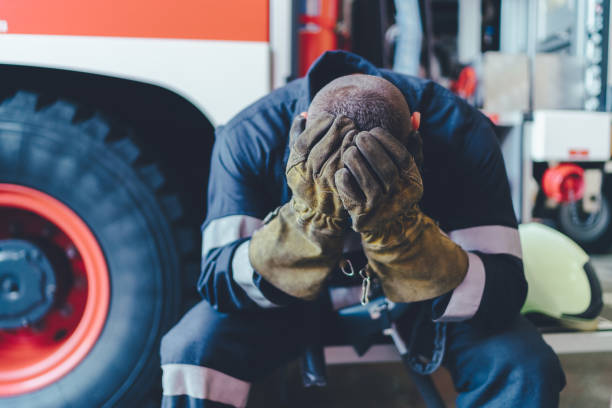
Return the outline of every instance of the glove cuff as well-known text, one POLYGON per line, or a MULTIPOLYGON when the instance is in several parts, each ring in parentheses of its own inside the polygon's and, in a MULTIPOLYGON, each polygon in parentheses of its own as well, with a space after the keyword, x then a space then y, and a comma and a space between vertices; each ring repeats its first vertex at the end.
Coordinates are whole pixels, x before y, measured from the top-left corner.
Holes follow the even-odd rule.
POLYGON ((394 302, 411 302, 429 299, 439 296, 452 290, 462 282, 467 272, 468 266, 468 260, 467 253, 444 234, 439 228, 434 221, 420 212, 409 219, 410 224, 403 227, 401 235, 379 234, 376 240, 366 241, 373 236, 362 235, 362 243, 370 267, 380 279, 386 296, 394 302))
POLYGON ((336 235, 324 229, 317 229, 311 221, 312 217, 301 224, 298 221, 299 217, 292 207, 290 202, 281 207, 265 226, 253 234, 249 247, 249 259, 252 266, 261 276, 278 289, 295 297, 307 300, 314 299, 319 293, 327 276, 336 268, 342 253, 343 240, 341 235, 336 235))

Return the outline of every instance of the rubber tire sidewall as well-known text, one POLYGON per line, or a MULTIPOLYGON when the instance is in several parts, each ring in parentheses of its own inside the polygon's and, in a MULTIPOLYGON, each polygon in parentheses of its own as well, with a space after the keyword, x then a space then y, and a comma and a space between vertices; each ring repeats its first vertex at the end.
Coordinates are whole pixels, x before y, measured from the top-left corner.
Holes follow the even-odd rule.
POLYGON ((107 320, 98 341, 82 362, 66 376, 51 385, 31 393, 0 400, 0 407, 67 407, 136 406, 159 372, 158 346, 160 337, 174 320, 179 304, 179 278, 171 275, 180 269, 170 227, 154 194, 138 177, 133 167, 110 149, 107 143, 94 139, 81 128, 69 122, 51 120, 38 112, 0 111, 0 182, 24 185, 44 192, 63 202, 81 217, 96 237, 105 255, 110 275, 111 295, 107 320))
POLYGON ((572 220, 570 205, 566 204, 561 206, 558 213, 559 223, 561 230, 585 249, 590 252, 601 252, 606 250, 611 246, 612 232, 612 210, 608 198, 602 194, 601 199, 601 205, 599 218, 596 225, 591 230, 578 229, 572 220))

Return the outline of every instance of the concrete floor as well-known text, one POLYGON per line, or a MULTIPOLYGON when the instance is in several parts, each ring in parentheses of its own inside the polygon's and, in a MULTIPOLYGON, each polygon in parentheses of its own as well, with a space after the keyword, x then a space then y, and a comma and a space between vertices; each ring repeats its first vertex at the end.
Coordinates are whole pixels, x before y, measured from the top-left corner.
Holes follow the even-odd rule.
MULTIPOLYGON (((248 408, 257 408, 287 407, 296 408, 391 408, 424 407, 417 392, 400 363, 382 363, 377 364, 342 365, 328 367, 329 386, 322 389, 304 389, 301 385, 297 363, 282 369, 253 387, 249 401, 248 408)), ((600 408, 612 408, 612 353, 591 353, 587 354, 566 354, 560 356, 567 378, 568 384, 561 394, 561 407, 600 408)), ((606 305, 602 314, 612 321, 612 255, 606 256, 593 257, 592 261, 600 278, 604 292, 604 301, 606 305)), ((443 393, 449 407, 454 406, 455 393, 448 372, 440 370, 434 375, 434 380, 443 393)))

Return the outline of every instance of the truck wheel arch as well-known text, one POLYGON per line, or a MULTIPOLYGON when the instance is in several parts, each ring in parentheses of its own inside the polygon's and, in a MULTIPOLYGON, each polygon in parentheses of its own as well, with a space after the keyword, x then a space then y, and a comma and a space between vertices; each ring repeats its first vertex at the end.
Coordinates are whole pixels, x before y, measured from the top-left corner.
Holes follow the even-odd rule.
POLYGON ((73 71, 45 68, 8 65, 0 65, 0 75, 3 79, 0 89, 0 96, 13 93, 17 90, 31 91, 50 99, 66 99, 80 106, 87 106, 94 110, 103 112, 122 122, 127 123, 136 131, 136 137, 143 139, 142 145, 147 145, 153 151, 158 151, 166 165, 170 166, 183 183, 200 218, 204 217, 205 207, 205 194, 208 175, 209 160, 214 137, 214 127, 207 115, 184 97, 168 89, 155 85, 126 79, 73 71))

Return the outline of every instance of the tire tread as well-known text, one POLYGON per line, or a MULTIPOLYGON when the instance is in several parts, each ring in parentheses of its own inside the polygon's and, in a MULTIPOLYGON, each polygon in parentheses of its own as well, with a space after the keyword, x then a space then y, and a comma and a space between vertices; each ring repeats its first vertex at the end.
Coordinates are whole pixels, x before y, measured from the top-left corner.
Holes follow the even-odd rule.
MULTIPOLYGON (((173 190, 163 163, 148 152, 144 142, 138 138, 131 128, 98 110, 81 106, 64 99, 44 96, 28 91, 18 91, 0 99, 0 113, 5 112, 14 122, 51 123, 57 123, 74 127, 76 133, 81 133, 99 145, 104 146, 132 169, 136 177, 154 198, 169 227, 172 243, 169 248, 175 248, 182 277, 177 284, 183 291, 183 303, 186 296, 192 297, 195 286, 187 283, 195 279, 191 276, 199 266, 193 261, 199 257, 197 246, 198 231, 189 227, 188 215, 182 202, 181 194, 173 190)), ((142 392, 144 379, 131 384, 142 392)))

